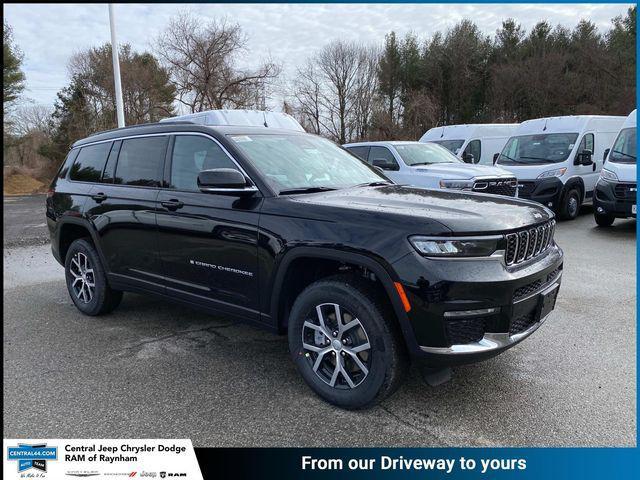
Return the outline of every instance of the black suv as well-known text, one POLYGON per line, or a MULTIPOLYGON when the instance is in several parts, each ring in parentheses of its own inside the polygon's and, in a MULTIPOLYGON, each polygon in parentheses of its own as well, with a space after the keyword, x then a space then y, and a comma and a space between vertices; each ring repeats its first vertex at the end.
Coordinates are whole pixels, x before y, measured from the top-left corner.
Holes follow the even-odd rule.
POLYGON ((345 408, 361 408, 376 403, 395 390, 408 367, 409 357, 419 358, 434 368, 479 361, 501 353, 535 331, 554 307, 562 272, 563 253, 553 240, 555 222, 551 211, 537 203, 483 194, 410 188, 390 183, 381 172, 326 139, 305 133, 261 127, 209 127, 180 121, 126 128, 97 134, 75 143, 51 186, 46 209, 54 256, 65 267, 68 290, 77 308, 89 316, 107 313, 119 304, 124 291, 152 293, 220 315, 233 316, 287 335, 292 358, 308 385, 325 400, 345 408))

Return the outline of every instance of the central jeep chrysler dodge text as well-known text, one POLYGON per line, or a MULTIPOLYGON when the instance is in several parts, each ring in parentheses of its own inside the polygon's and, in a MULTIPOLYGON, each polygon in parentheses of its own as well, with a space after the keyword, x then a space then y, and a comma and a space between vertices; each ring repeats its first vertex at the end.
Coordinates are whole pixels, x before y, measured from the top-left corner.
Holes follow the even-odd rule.
POLYGON ((409 357, 418 358, 435 368, 480 361, 496 355, 527 337, 540 326, 554 307, 562 275, 563 253, 554 241, 555 216, 548 208, 533 202, 480 193, 421 189, 391 184, 381 172, 326 139, 302 132, 258 126, 211 126, 172 121, 103 132, 75 142, 52 184, 45 204, 54 257, 65 267, 67 287, 74 303, 86 315, 100 315, 117 307, 125 290, 156 294, 220 315, 242 319, 287 335, 292 358, 307 384, 325 400, 345 408, 362 408, 380 401, 396 389, 408 367, 409 357))

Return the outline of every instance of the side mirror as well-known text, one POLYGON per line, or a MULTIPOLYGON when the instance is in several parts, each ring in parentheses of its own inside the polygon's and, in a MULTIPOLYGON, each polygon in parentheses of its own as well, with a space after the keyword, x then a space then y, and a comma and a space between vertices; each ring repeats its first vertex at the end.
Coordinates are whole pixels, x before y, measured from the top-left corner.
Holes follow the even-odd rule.
POLYGON ((238 170, 227 168, 202 170, 198 175, 197 182, 199 187, 202 192, 242 196, 255 194, 257 191, 257 187, 248 185, 245 176, 238 170))
POLYGON ((609 153, 611 149, 609 148, 608 148, 604 151, 603 158, 603 163, 606 160, 609 153))
POLYGON ((469 163, 471 164, 475 163, 475 159, 473 154, 469 153, 463 153, 462 159, 465 163, 469 163))
POLYGON ((493 156, 493 162, 494 166, 496 164, 498 159, 500 155, 500 153, 495 153, 493 156))
POLYGON ((584 150, 578 154, 574 162, 575 165, 579 165, 588 166, 593 164, 592 158, 593 152, 590 150, 584 150))
POLYGON ((383 170, 388 170, 395 171, 399 170, 399 166, 394 162, 390 160, 381 158, 376 158, 372 160, 372 165, 379 168, 383 170))

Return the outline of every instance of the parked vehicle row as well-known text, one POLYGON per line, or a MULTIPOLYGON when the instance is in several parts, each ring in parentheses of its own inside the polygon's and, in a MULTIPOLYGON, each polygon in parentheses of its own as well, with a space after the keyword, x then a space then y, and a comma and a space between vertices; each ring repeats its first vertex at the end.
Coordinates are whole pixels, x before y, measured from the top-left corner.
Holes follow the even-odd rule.
POLYGON ((511 196, 516 196, 517 180, 510 171, 490 165, 477 165, 465 163, 444 147, 434 143, 406 142, 362 142, 343 145, 346 149, 370 164, 383 170, 388 178, 398 184, 429 188, 440 188, 471 191, 511 196))
MULTIPOLYGON (((105 314, 118 306, 125 291, 153 294, 213 313, 242 319, 287 335, 292 359, 309 387, 327 401, 345 408, 362 408, 379 402, 399 387, 411 357, 434 369, 488 359, 521 342, 538 329, 554 309, 563 274, 563 252, 554 240, 554 212, 535 202, 456 189, 428 189, 394 184, 372 163, 360 159, 326 139, 294 129, 273 128, 268 117, 251 113, 229 116, 213 114, 103 132, 75 142, 50 187, 46 202, 46 215, 54 258, 64 266, 68 292, 77 308, 87 315, 105 314), (252 125, 233 125, 243 119, 252 125)), ((498 167, 458 164, 444 148, 424 144, 407 156, 402 147, 417 148, 414 143, 392 145, 400 161, 409 166, 428 149, 457 169, 498 167)))

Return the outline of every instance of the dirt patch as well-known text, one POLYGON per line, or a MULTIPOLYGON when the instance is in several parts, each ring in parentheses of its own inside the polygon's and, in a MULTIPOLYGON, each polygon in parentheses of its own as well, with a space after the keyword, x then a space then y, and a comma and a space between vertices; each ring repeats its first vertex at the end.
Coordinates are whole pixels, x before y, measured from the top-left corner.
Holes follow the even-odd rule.
POLYGON ((22 173, 14 173, 4 177, 4 195, 24 195, 38 193, 43 193, 46 189, 46 185, 38 180, 22 173))

